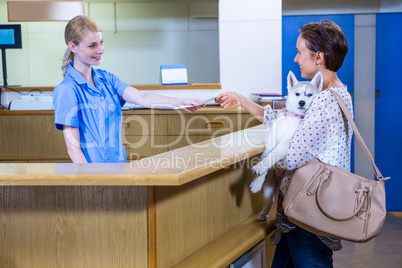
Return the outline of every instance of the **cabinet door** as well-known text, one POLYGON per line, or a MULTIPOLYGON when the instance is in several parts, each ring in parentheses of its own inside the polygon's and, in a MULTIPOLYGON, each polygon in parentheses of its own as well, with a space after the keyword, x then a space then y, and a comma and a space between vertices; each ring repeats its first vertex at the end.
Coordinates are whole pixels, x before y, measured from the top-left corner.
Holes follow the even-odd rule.
POLYGON ((376 85, 377 95, 375 105, 375 161, 383 175, 392 179, 385 182, 386 190, 386 202, 388 211, 402 211, 402 204, 401 200, 402 184, 399 167, 400 163, 402 147, 402 119, 399 118, 402 113, 402 108, 401 104, 402 98, 401 82, 400 79, 402 72, 402 52, 400 48, 402 40, 402 13, 392 13, 384 14, 377 14, 376 53, 376 85))
POLYGON ((0 116, 0 137, 3 137, 0 140, 0 157, 39 158, 66 157, 68 156, 62 131, 57 130, 54 125, 54 115, 7 115, 5 116, 0 116))
POLYGON ((168 140, 169 150, 176 149, 184 146, 191 145, 206 140, 232 133, 243 129, 252 127, 261 124, 259 121, 249 114, 237 113, 239 114, 202 114, 173 116, 169 117, 168 132, 168 140))
POLYGON ((122 136, 128 136, 132 135, 137 136, 146 136, 163 135, 167 135, 167 119, 168 115, 154 115, 156 114, 145 115, 139 114, 141 115, 124 115, 122 126, 122 136))
POLYGON ((190 135, 210 135, 213 137, 224 135, 260 124, 260 122, 249 114, 243 114, 240 113, 236 114, 205 114, 183 115, 173 116, 169 117, 168 135, 181 135, 185 134, 190 135))
POLYGON ((124 115, 124 119, 122 125, 122 139, 123 145, 126 149, 127 161, 136 160, 168 151, 167 140, 167 115, 161 115, 151 114, 149 115, 124 115))

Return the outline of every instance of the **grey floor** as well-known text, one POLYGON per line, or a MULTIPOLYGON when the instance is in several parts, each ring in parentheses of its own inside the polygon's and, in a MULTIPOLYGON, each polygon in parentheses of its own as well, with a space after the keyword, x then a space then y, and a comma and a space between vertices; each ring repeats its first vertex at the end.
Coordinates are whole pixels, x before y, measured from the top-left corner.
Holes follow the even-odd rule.
POLYGON ((333 259, 334 259, 334 268, 402 268, 402 213, 392 213, 387 216, 382 232, 375 238, 364 244, 360 244, 343 241, 344 248, 340 251, 334 253, 333 259))

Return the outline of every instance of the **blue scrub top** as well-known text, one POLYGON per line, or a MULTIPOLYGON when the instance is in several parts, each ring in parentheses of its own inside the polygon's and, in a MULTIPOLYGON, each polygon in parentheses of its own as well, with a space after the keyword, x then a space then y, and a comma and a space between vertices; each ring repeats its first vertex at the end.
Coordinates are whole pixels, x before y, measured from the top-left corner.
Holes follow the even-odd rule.
POLYGON ((62 130, 64 125, 79 128, 81 148, 89 164, 90 163, 123 163, 127 162, 125 149, 122 145, 122 107, 125 102, 122 98, 123 92, 129 85, 123 82, 113 74, 103 70, 99 70, 92 68, 93 77, 96 87, 84 79, 82 75, 73 67, 72 61, 68 66, 66 75, 63 80, 53 91, 53 99, 55 118, 55 125, 57 129, 62 130))

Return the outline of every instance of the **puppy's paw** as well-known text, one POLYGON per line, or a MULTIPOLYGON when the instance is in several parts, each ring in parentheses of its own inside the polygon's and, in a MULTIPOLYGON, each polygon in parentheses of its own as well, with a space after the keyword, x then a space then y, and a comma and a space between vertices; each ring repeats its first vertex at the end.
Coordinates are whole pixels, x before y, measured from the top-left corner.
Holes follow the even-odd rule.
POLYGON ((266 221, 268 218, 269 214, 264 214, 266 213, 261 212, 257 218, 258 221, 266 221))
POLYGON ((273 233, 270 239, 270 243, 273 247, 274 246, 278 245, 281 239, 282 233, 277 227, 273 233))
POLYGON ((251 170, 254 174, 259 176, 266 172, 267 172, 268 169, 264 167, 263 166, 262 161, 261 161, 251 168, 251 170))
POLYGON ((260 191, 264 182, 265 178, 263 177, 256 177, 252 182, 250 185, 250 188, 253 193, 256 193, 260 191))

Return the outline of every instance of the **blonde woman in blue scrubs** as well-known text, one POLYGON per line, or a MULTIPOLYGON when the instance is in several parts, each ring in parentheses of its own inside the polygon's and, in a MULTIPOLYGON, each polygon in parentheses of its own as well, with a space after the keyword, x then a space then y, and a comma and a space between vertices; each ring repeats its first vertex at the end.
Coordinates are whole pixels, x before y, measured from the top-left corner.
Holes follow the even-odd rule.
MULTIPOLYGON (((104 70, 96 69, 91 66, 99 65, 105 49, 101 29, 95 21, 85 16, 78 16, 69 21, 65 29, 65 41, 68 47, 64 56, 62 69, 64 77, 63 81, 54 89, 53 98, 55 114, 55 124, 56 128, 63 131, 68 153, 73 163, 123 163, 127 162, 125 149, 122 145, 122 107, 126 100, 146 108, 155 108, 159 109, 190 105, 195 105, 202 100, 186 98, 173 98, 152 93, 140 91, 130 86, 111 73, 104 70)), ((194 111, 200 107, 185 108, 186 111, 194 111)))

